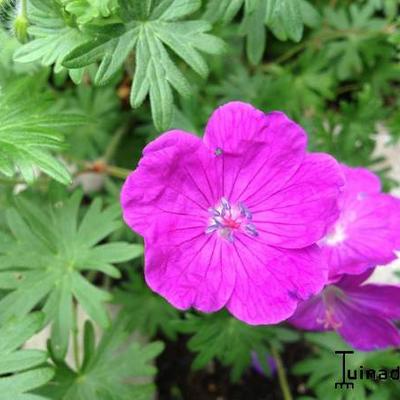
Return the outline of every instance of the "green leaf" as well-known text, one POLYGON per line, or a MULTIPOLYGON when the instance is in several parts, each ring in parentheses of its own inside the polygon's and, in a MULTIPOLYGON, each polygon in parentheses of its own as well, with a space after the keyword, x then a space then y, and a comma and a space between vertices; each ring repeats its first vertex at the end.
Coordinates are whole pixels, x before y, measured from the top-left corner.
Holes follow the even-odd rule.
MULTIPOLYGON (((39 62, 45 66, 54 65, 54 70, 56 73, 61 72, 63 68, 62 63, 66 55, 73 49, 87 40, 87 36, 83 34, 80 30, 69 21, 61 6, 56 2, 49 0, 31 0, 29 3, 30 8, 29 13, 29 19, 31 26, 28 31, 33 39, 18 49, 14 54, 14 60, 21 63, 26 63, 39 62)), ((84 71, 82 68, 78 74, 71 75, 71 78, 77 83, 81 81, 84 71)))
POLYGON ((153 6, 139 7, 136 11, 128 4, 122 4, 123 9, 132 16, 132 20, 123 25, 112 25, 100 28, 91 27, 88 32, 94 38, 73 49, 63 61, 63 65, 69 68, 80 68, 101 59, 100 66, 95 78, 96 84, 104 84, 121 68, 131 50, 135 50, 135 67, 130 100, 133 107, 139 107, 148 95, 149 97, 155 126, 160 130, 166 129, 171 125, 173 108, 173 99, 172 88, 179 92, 182 96, 187 96, 191 93, 189 83, 176 64, 170 53, 176 54, 201 76, 206 76, 208 72, 208 67, 201 53, 209 53, 213 54, 222 52, 224 46, 221 40, 206 33, 211 29, 211 25, 204 21, 180 21, 185 17, 197 10, 200 6, 201 2, 197 0, 164 0, 153 6))
POLYGON ((242 6, 245 0, 208 0, 207 5, 206 11, 204 14, 204 18, 209 21, 213 23, 218 22, 216 21, 222 20, 224 24, 231 22, 237 14, 242 6))
MULTIPOLYGON (((54 373, 52 369, 47 367, 35 368, 44 364, 48 358, 45 352, 37 350, 17 350, 21 345, 43 327, 44 315, 41 313, 33 313, 23 318, 11 320, 0 328, 0 400, 8 400, 13 398, 28 400, 34 396, 26 393, 47 383, 53 377, 54 373), (1 375, 7 374, 7 376, 1 375)), ((37 400, 46 398, 37 396, 37 400)))
POLYGON ((243 19, 241 29, 242 33, 246 36, 246 48, 247 56, 249 60, 253 65, 257 65, 261 60, 265 49, 266 41, 266 32, 264 24, 264 20, 265 4, 259 0, 257 5, 256 3, 254 10, 247 10, 243 19))
POLYGON ((0 400, 8 400, 11 398, 16 399, 27 400, 29 399, 44 400, 47 398, 40 396, 33 397, 33 395, 25 395, 24 393, 35 389, 47 383, 53 377, 54 373, 53 369, 49 368, 39 368, 29 371, 23 372, 17 375, 6 377, 0 379, 0 400))
POLYGON ((217 358, 222 364, 231 367, 231 377, 233 381, 237 381, 243 373, 251 364, 251 358, 252 352, 257 352, 257 354, 267 354, 271 344, 278 348, 281 348, 281 342, 292 341, 295 336, 286 334, 287 330, 283 328, 257 327, 248 325, 232 317, 225 312, 221 312, 210 315, 194 316, 189 314, 185 320, 174 322, 175 327, 179 332, 194 334, 187 344, 190 350, 198 353, 193 363, 193 368, 197 369, 205 367, 213 358, 217 358))
POLYGON ((63 163, 50 155, 51 152, 63 150, 63 128, 81 124, 85 121, 83 117, 76 114, 56 113, 50 109, 50 100, 46 95, 27 90, 32 84, 32 78, 22 78, 12 82, 0 91, 0 172, 11 178, 18 171, 27 182, 32 182, 36 176, 34 169, 38 168, 51 177, 65 184, 70 183, 70 175, 63 163))
POLYGON ((390 56, 392 50, 385 42, 380 39, 386 20, 374 17, 374 9, 367 4, 363 7, 353 3, 350 7, 335 9, 327 9, 325 13, 327 23, 333 30, 353 32, 352 34, 338 35, 333 35, 332 39, 326 45, 324 49, 323 55, 326 61, 335 72, 339 80, 346 80, 362 73, 366 66, 375 66, 378 59, 386 53, 390 56))
POLYGON ((317 8, 314 7, 309 1, 305 0, 300 0, 299 3, 300 8, 302 17, 304 24, 310 27, 314 28, 318 27, 321 22, 321 16, 317 8))
POLYGON ((126 261, 142 254, 142 247, 121 242, 96 245, 121 225, 118 208, 113 207, 103 210, 99 200, 92 203, 83 218, 79 216, 81 197, 80 192, 75 192, 70 198, 39 208, 33 203, 19 197, 16 209, 11 209, 7 212, 9 232, 9 240, 4 248, 0 248, 0 270, 23 276, 0 301, 0 323, 14 316, 20 316, 27 313, 42 301, 47 320, 53 319, 51 339, 52 350, 56 358, 62 359, 66 353, 69 335, 72 328, 72 309, 73 297, 79 302, 91 318, 104 328, 108 325, 108 318, 103 303, 110 300, 110 294, 96 287, 83 277, 82 272, 92 270, 106 273, 114 277, 120 277, 119 271, 112 264, 126 261))
MULTIPOLYGON (((318 398, 328 398, 334 400, 370 399, 370 397, 366 397, 366 393, 371 391, 378 395, 382 388, 381 384, 366 380, 357 380, 353 391, 333 391, 334 382, 338 382, 341 378, 341 357, 334 352, 337 350, 351 350, 336 333, 330 332, 323 333, 307 333, 305 336, 308 341, 313 344, 314 352, 307 358, 299 362, 292 368, 292 372, 296 375, 307 375, 307 386, 314 390, 318 398), (329 392, 331 397, 326 397, 329 392)), ((375 352, 357 352, 346 357, 346 367, 351 370, 357 370, 361 365, 367 368, 372 368, 376 370, 390 368, 396 368, 398 364, 397 354, 393 351, 377 351, 375 352)), ((371 398, 386 398, 387 393, 382 392, 382 397, 371 396, 371 398)))
POLYGON ((154 337, 158 331, 162 331, 166 336, 172 339, 176 339, 176 333, 172 322, 179 319, 179 312, 160 296, 153 293, 145 284, 140 276, 132 273, 130 284, 125 284, 122 289, 118 289, 114 294, 115 302, 123 306, 123 312, 126 317, 128 326, 130 330, 139 330, 142 334, 150 337, 154 337))
POLYGON ((284 28, 288 37, 296 42, 300 41, 302 37, 303 33, 303 22, 300 4, 299 0, 279 0, 276 5, 277 9, 276 13, 280 16, 284 28))
POLYGON ((126 322, 124 318, 119 316, 104 334, 96 348, 94 346, 93 326, 88 322, 85 327, 85 348, 84 361, 79 372, 72 371, 65 363, 57 365, 55 380, 40 392, 54 400, 85 400, 89 399, 104 400, 129 400, 133 399, 144 400, 150 400, 154 391, 154 384, 144 382, 143 378, 154 376, 156 369, 151 364, 154 359, 162 350, 164 345, 160 342, 156 342, 142 346, 128 339, 130 333, 126 328, 126 322))
POLYGON ((64 5, 66 11, 71 14, 75 16, 76 22, 79 24, 86 24, 93 21, 97 19, 110 17, 117 8, 118 4, 118 0, 61 0, 64 5))

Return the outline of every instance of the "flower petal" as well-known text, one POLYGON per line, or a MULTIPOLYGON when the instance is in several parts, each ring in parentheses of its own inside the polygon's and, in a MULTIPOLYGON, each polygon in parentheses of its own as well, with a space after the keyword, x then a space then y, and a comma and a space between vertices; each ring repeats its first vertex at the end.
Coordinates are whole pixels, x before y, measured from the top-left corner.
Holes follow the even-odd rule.
POLYGON ((219 170, 224 179, 223 186, 223 195, 233 203, 240 202, 246 203, 248 199, 254 200, 254 196, 265 196, 281 188, 285 183, 296 171, 305 155, 306 135, 303 129, 280 112, 273 112, 266 115, 248 104, 237 102, 231 102, 217 109, 209 120, 204 138, 205 144, 214 151, 220 153, 219 161, 220 163, 219 170))
POLYGON ((400 286, 390 285, 368 284, 357 287, 349 288, 347 293, 353 303, 357 305, 360 309, 369 311, 372 313, 392 319, 400 319, 400 286))
POLYGON ((125 222, 134 230, 140 234, 147 237, 151 235, 156 239, 158 234, 166 230, 161 225, 167 224, 172 229, 187 226, 200 226, 200 230, 204 231, 207 225, 208 213, 208 208, 214 205, 218 198, 220 185, 216 177, 215 157, 196 136, 180 131, 172 131, 164 134, 154 141, 147 145, 143 152, 143 156, 136 170, 130 174, 123 186, 121 193, 121 203, 125 222))
POLYGON ((314 153, 307 155, 297 172, 286 183, 284 187, 261 200, 257 197, 245 204, 253 212, 253 221, 264 240, 271 244, 287 248, 300 248, 313 244, 324 236, 328 228, 339 216, 337 201, 340 190, 344 182, 337 162, 327 154, 314 153))
POLYGON ((350 205, 343 210, 340 218, 335 225, 335 230, 340 226, 343 231, 342 240, 330 242, 325 240, 323 247, 330 266, 330 272, 332 276, 345 273, 352 274, 358 274, 378 264, 383 266, 397 258, 394 250, 398 248, 398 238, 400 234, 400 225, 395 223, 400 213, 400 207, 396 207, 393 197, 385 194, 371 194, 355 198, 350 205))
POLYGON ((281 322, 293 314, 299 302, 320 291, 326 282, 327 268, 321 261, 320 252, 316 245, 300 250, 290 250, 274 248, 254 239, 250 239, 243 235, 236 238, 233 244, 236 261, 236 283, 231 297, 227 305, 228 310, 237 318, 249 324, 255 325, 260 324, 271 324, 281 322))
POLYGON ((380 179, 377 175, 365 168, 359 167, 349 167, 342 164, 341 167, 345 177, 346 181, 346 186, 343 197, 347 199, 356 196, 360 193, 369 193, 367 194, 379 193, 381 190, 381 183, 380 179))
POLYGON ((357 350, 369 351, 379 349, 400 345, 400 335, 398 330, 394 324, 373 312, 362 312, 357 305, 350 302, 344 302, 337 299, 335 307, 335 314, 338 321, 342 324, 337 330, 344 340, 357 350))
POLYGON ((345 290, 345 291, 350 290, 353 288, 357 288, 358 287, 364 282, 373 274, 374 270, 374 268, 369 268, 361 274, 353 275, 346 274, 344 275, 337 275, 334 280, 330 278, 329 283, 333 284, 345 290))
POLYGON ((289 147, 293 139, 305 151, 306 141, 306 135, 303 129, 288 118, 281 112, 273 112, 266 114, 249 104, 237 101, 234 101, 221 106, 214 111, 207 124, 204 137, 204 141, 207 146, 214 151, 219 148, 228 153, 242 153, 246 151, 247 146, 257 143, 271 143, 275 140, 278 142, 285 141, 289 147))
POLYGON ((214 235, 204 235, 192 238, 176 246, 167 247, 150 241, 146 242, 146 254, 145 275, 147 284, 156 292, 165 297, 175 307, 184 310, 192 307, 204 312, 212 312, 221 309, 226 303, 231 295, 235 282, 235 267, 231 259, 231 252, 230 243, 214 235))
POLYGON ((326 315, 326 308, 322 298, 320 295, 316 295, 311 298, 299 304, 293 316, 288 320, 291 324, 298 328, 317 331, 322 331, 326 330, 323 323, 326 315))

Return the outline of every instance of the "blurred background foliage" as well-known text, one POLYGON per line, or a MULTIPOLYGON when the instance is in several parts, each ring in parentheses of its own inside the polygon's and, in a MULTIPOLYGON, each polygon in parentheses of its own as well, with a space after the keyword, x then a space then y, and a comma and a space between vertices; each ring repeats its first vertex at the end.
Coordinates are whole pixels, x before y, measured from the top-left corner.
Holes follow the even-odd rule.
MULTIPOLYGON (((400 136, 400 24, 399 0, 0 0, 0 337, 16 334, 15 341, 0 342, 0 353, 8 363, 0 361, 0 399, 69 399, 73 400, 148 399, 156 389, 161 399, 280 398, 277 380, 265 359, 266 352, 282 353, 295 399, 399 399, 399 386, 386 384, 359 385, 358 392, 329 395, 328 385, 339 376, 338 361, 331 356, 332 349, 345 348, 336 335, 303 335, 286 327, 249 327, 222 312, 207 316, 190 312, 181 314, 151 292, 143 282, 143 247, 140 238, 123 226, 118 208, 121 181, 135 166, 145 145, 168 128, 180 128, 201 135, 210 113, 218 105, 231 100, 244 100, 265 111, 282 110, 308 130, 310 150, 329 152, 346 164, 369 166, 380 174, 387 190, 398 186, 383 155, 374 152, 378 135, 384 135, 386 146, 395 146, 400 136), (30 336, 51 324, 47 353, 20 354, 16 349, 30 336), (78 330, 77 313, 80 308, 105 331, 99 344, 91 321, 78 330), (147 341, 163 341, 167 347, 163 354, 161 343, 142 345, 128 335, 134 331, 147 341), (257 374, 249 368, 256 353, 266 376, 257 374), (156 386, 136 377, 155 376, 154 359, 158 368, 156 386), (74 354, 74 362, 66 363, 67 350, 74 354), (24 325, 28 335, 19 333, 24 325), (185 373, 188 379, 176 378, 185 373), (15 368, 6 367, 12 361, 15 368)), ((377 367, 398 364, 395 352, 361 354, 359 362, 377 367)))

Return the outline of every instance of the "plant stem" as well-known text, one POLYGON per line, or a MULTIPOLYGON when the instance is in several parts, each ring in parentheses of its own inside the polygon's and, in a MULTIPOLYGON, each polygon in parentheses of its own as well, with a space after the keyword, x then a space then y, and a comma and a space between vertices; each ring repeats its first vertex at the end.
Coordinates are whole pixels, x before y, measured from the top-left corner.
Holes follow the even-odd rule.
POLYGON ((107 174, 121 179, 125 179, 131 172, 130 170, 123 168, 115 166, 107 165, 105 168, 106 175, 107 174))
POLYGON ((74 324, 72 332, 73 342, 73 353, 76 370, 78 373, 80 369, 79 344, 78 339, 79 328, 78 327, 78 311, 77 309, 78 307, 76 302, 74 302, 73 313, 74 320, 73 324, 74 324))
POLYGON ((285 370, 282 360, 278 351, 272 345, 271 349, 271 353, 275 361, 277 368, 278 378, 284 400, 293 400, 293 398, 291 394, 285 370))
POLYGON ((27 18, 27 0, 21 0, 21 13, 20 15, 26 18, 27 18))
POLYGON ((105 163, 109 163, 118 147, 122 138, 125 134, 126 133, 128 128, 127 124, 125 124, 119 128, 111 139, 108 145, 102 158, 103 159, 105 163))
POLYGON ((22 184, 27 183, 24 180, 11 178, 10 179, 6 178, 0 178, 0 184, 11 185, 22 184))

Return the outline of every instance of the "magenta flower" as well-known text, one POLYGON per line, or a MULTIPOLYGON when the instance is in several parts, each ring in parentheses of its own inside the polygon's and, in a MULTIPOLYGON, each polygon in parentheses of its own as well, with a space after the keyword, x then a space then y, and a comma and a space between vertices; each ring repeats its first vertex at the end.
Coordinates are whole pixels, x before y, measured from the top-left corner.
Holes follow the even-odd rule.
POLYGON ((337 196, 343 182, 339 167, 334 159, 324 154, 306 154, 306 135, 303 129, 280 112, 274 112, 266 115, 245 103, 233 102, 217 109, 211 117, 203 140, 191 134, 176 130, 168 132, 146 146, 137 168, 127 179, 122 189, 121 198, 124 219, 128 225, 145 238, 145 277, 148 285, 177 308, 183 310, 191 307, 204 312, 214 312, 226 306, 234 316, 250 324, 264 324, 280 322, 293 314, 298 302, 321 290, 326 282, 327 270, 316 242, 326 234, 328 228, 338 217, 337 196))
POLYGON ((386 264, 397 258, 393 250, 400 249, 400 200, 381 192, 380 180, 376 175, 363 168, 353 168, 341 166, 347 182, 339 200, 341 215, 331 228, 328 234, 320 243, 326 256, 329 266, 330 277, 333 278, 341 274, 359 274, 371 267, 386 264))
POLYGON ((338 332, 346 342, 356 349, 367 351, 400 345, 400 333, 392 321, 400 319, 400 287, 392 285, 362 284, 372 274, 373 268, 362 274, 358 275, 345 275, 337 283, 326 286, 321 293, 300 304, 294 315, 289 320, 295 327, 311 330, 323 331, 334 330, 338 332))

